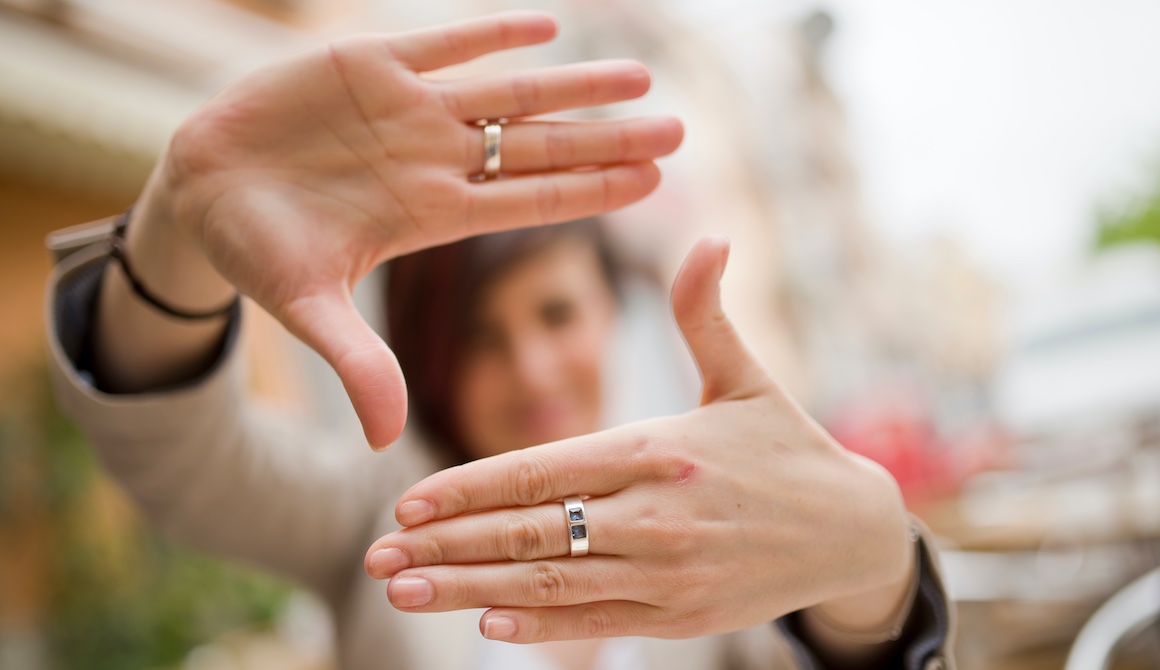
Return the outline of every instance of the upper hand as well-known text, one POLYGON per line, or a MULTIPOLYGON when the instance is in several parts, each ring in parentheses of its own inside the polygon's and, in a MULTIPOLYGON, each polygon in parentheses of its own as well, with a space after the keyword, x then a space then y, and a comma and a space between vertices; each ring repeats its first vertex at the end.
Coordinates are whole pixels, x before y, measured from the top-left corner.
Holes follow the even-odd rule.
POLYGON ((394 606, 409 612, 489 607, 480 624, 486 636, 518 642, 626 635, 685 637, 730 631, 768 621, 795 610, 880 589, 887 600, 907 583, 913 555, 907 536, 907 518, 896 483, 881 468, 847 452, 801 410, 750 355, 721 309, 718 284, 726 262, 727 242, 711 237, 695 246, 673 285, 673 312, 703 376, 703 405, 691 412, 480 460, 431 475, 402 496, 395 515, 406 528, 375 541, 367 556, 367 571, 376 578, 392 577, 387 592, 394 606), (591 554, 571 559, 561 497, 585 494, 591 554))
POLYGON ((200 249, 219 275, 261 305, 327 360, 341 377, 372 445, 384 445, 397 438, 406 417, 406 390, 394 356, 353 307, 350 294, 359 280, 387 258, 475 234, 584 217, 625 205, 647 195, 660 181, 653 159, 676 149, 683 131, 675 119, 655 118, 586 123, 526 122, 524 117, 638 97, 649 88, 649 73, 637 62, 607 61, 450 81, 425 80, 421 73, 464 62, 494 51, 544 42, 555 36, 556 22, 541 13, 510 13, 412 33, 350 37, 259 70, 231 84, 197 112, 176 133, 139 206, 155 220, 170 222, 200 249), (484 182, 468 181, 483 170, 483 135, 475 120, 512 117, 502 134, 503 179, 484 182))

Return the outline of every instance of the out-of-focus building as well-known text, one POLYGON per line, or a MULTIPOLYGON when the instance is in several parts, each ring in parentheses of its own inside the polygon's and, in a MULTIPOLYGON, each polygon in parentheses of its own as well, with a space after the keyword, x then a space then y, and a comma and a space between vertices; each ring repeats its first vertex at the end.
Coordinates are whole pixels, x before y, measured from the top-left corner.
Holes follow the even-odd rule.
POLYGON ((1160 307, 1160 247, 1145 242, 1128 246, 1114 247, 1088 260, 1067 282, 1043 291, 1026 302, 1027 306, 1012 322, 1013 345, 998 378, 999 409, 1005 421, 1027 435, 1044 435, 1082 428, 1085 423, 1112 425, 1133 422, 1160 414, 1160 307))
MULTIPOLYGON (((61 581, 62 570, 76 575, 78 556, 68 553, 79 527, 84 527, 87 573, 131 579, 139 559, 128 548, 137 544, 141 524, 123 494, 101 478, 77 492, 91 466, 58 443, 67 431, 49 409, 44 368, 43 291, 50 266, 42 241, 48 231, 116 213, 132 203, 169 136, 184 117, 228 79, 265 61, 319 40, 328 23, 351 9, 344 2, 261 2, 264 16, 229 4, 199 0, 165 2, 0 0, 0 308, 5 316, 0 320, 0 667, 34 670, 51 666, 55 654, 47 640, 69 626, 75 635, 85 621, 59 622, 62 591, 86 587, 61 581)), ((267 640, 267 644, 221 647, 217 658, 261 656, 273 660, 248 667, 318 667, 317 658, 281 642, 267 640)), ((257 365, 265 389, 278 388, 280 364, 257 365)), ((71 604, 101 596, 74 593, 71 604)), ((100 616, 102 603, 93 603, 89 616, 100 616)), ((201 658, 214 657, 208 648, 201 658)))
POLYGON ((899 476, 903 461, 945 461, 936 473, 915 468, 914 487, 944 492, 986 456, 954 453, 960 447, 976 452, 992 449, 989 380, 999 355, 999 292, 949 240, 932 240, 921 249, 894 249, 877 236, 866 220, 855 163, 851 157, 843 108, 826 79, 823 60, 833 21, 826 13, 749 24, 726 31, 705 31, 675 15, 666 20, 656 3, 631 2, 585 16, 577 53, 584 55, 626 55, 647 61, 655 74, 654 94, 633 106, 633 110, 679 113, 690 127, 684 148, 665 163, 666 177, 657 196, 612 218, 627 222, 622 231, 630 246, 661 254, 662 277, 669 277, 695 237, 711 232, 729 234, 735 245, 724 283, 724 303, 752 348, 789 389, 853 446, 883 459, 899 476), (892 414, 915 436, 912 452, 901 457, 897 432, 883 430, 874 422, 892 414), (585 35, 599 35, 602 52, 585 51, 585 35))

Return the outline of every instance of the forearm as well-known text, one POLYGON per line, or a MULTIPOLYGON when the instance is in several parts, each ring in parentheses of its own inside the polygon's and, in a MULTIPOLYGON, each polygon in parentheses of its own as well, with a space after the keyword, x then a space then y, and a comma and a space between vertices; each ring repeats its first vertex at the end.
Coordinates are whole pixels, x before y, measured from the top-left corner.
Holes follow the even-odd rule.
MULTIPOLYGON (((100 388, 115 393, 132 393, 170 385, 190 378, 205 370, 216 354, 227 324, 227 316, 194 320, 179 319, 164 313, 135 293, 122 267, 117 263, 109 263, 104 274, 97 304, 92 345, 93 372, 100 388)), ((228 303, 236 291, 214 269, 196 243, 175 222, 163 159, 134 210, 126 234, 125 253, 138 280, 166 304, 190 312, 206 311, 228 303)))
POLYGON ((77 251, 56 268, 51 282, 50 323, 50 371, 59 405, 85 433, 104 469, 130 494, 149 521, 182 544, 219 555, 248 560, 295 579, 330 597, 340 593, 353 565, 357 565, 367 527, 386 489, 399 486, 390 463, 354 444, 339 443, 298 418, 264 409, 245 393, 245 366, 237 347, 242 320, 231 321, 216 353, 202 374, 176 387, 137 394, 110 394, 92 386, 90 359, 76 343, 91 340, 94 299, 99 288, 90 279, 105 261, 103 243, 77 251))

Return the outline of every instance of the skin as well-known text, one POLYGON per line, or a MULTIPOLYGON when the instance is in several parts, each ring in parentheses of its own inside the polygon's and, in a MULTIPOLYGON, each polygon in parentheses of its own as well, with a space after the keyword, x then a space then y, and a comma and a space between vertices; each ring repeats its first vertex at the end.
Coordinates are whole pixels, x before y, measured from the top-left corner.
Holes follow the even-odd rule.
POLYGON ((601 272, 598 257, 588 241, 565 238, 509 269, 485 291, 471 327, 453 401, 468 451, 479 458, 596 431, 601 427, 603 361, 615 313, 615 301, 601 272))
MULTIPOLYGON (((381 447, 396 439, 406 419, 405 385, 393 355, 352 306, 351 290, 373 267, 392 257, 474 234, 587 217, 637 201, 656 188, 660 175, 652 160, 676 150, 683 133, 679 121, 657 117, 589 123, 531 121, 528 116, 640 97, 649 87, 648 72, 636 62, 608 61, 436 83, 419 74, 504 49, 545 42, 557 32, 554 20, 541 14, 517 12, 401 35, 351 37, 258 70, 227 87, 180 126, 135 206, 127 238, 128 255, 141 281, 165 302, 188 311, 211 310, 241 291, 324 357, 341 377, 371 445, 381 447), (503 134, 504 179, 472 182, 482 168, 482 132, 474 120, 512 117, 503 134)), ((383 539, 374 549, 396 544, 408 562, 400 569, 434 586, 434 598, 424 605, 399 603, 399 577, 392 581, 392 602, 412 611, 491 606, 480 625, 488 637, 523 642, 634 634, 680 637, 732 630, 815 604, 854 630, 872 628, 899 597, 912 566, 905 540, 905 517, 895 484, 883 471, 844 452, 778 388, 736 339, 716 300, 716 280, 724 266, 724 241, 709 241, 695 248, 674 289, 674 311, 705 378, 705 405, 692 413, 497 456, 444 472, 417 484, 400 502, 396 516, 411 529, 383 539), (576 492, 595 496, 591 503, 593 556, 564 562, 558 498, 576 492), (442 548, 446 565, 433 565, 434 545, 442 548), (466 522, 457 542, 445 532, 466 522)), ((94 345, 96 374, 107 389, 133 393, 190 377, 213 357, 226 320, 190 322, 165 317, 135 296, 118 267, 111 266, 101 285, 94 345)), ((373 574, 385 576, 380 563, 368 561, 373 574)))
MULTIPOLYGON (((450 81, 432 81, 419 75, 499 50, 545 42, 557 33, 554 19, 539 13, 509 13, 411 33, 346 38, 263 68, 231 84, 191 116, 176 133, 135 207, 127 238, 128 254, 144 284, 171 304, 191 311, 223 305, 239 289, 330 362, 341 378, 372 446, 383 447, 398 437, 407 416, 404 381, 393 354, 357 312, 350 297, 354 286, 373 268, 389 258, 475 234, 580 218, 626 205, 648 195, 660 180, 653 159, 676 150, 684 133, 678 120, 659 117, 583 123, 531 121, 528 116, 637 98, 650 87, 647 69, 632 61, 603 61, 450 81), (483 167, 482 131, 474 120, 501 117, 517 119, 503 131, 504 180, 470 181, 483 167)), ((118 268, 103 281, 96 341, 99 375, 108 387, 122 391, 142 390, 182 378, 206 364, 225 322, 185 323, 158 314, 133 296, 118 268)))
MULTIPOLYGON (((616 312, 616 302, 590 241, 564 238, 510 267, 484 290, 470 329, 453 400, 467 449, 476 459, 595 431, 602 426, 602 392, 605 356, 616 312)), ((541 643, 542 651, 564 670, 582 670, 590 668, 599 650, 600 639, 541 643)))

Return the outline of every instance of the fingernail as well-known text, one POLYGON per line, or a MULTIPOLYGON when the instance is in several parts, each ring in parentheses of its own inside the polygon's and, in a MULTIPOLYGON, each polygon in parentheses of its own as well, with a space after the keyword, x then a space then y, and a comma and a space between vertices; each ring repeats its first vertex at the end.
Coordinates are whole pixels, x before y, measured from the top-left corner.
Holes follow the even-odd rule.
POLYGON ((397 518, 400 523, 405 526, 411 526, 420 524, 428 521, 434 518, 435 514, 434 506, 430 501, 424 500, 412 500, 404 503, 399 506, 397 518))
POLYGON ((399 607, 418 607, 429 603, 433 597, 433 590, 431 584, 425 579, 414 577, 404 577, 391 580, 389 587, 392 602, 399 607))
POLYGON ((516 622, 512 619, 507 617, 497 616, 486 620, 484 624, 484 637, 495 640, 506 640, 514 637, 516 630, 516 622))
POLYGON ((388 548, 375 551, 370 557, 369 565, 371 576, 379 578, 388 577, 409 566, 410 561, 406 553, 397 548, 388 548))

